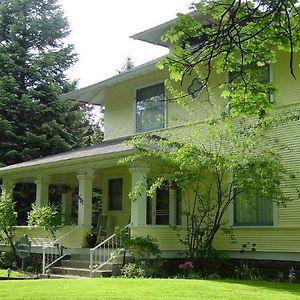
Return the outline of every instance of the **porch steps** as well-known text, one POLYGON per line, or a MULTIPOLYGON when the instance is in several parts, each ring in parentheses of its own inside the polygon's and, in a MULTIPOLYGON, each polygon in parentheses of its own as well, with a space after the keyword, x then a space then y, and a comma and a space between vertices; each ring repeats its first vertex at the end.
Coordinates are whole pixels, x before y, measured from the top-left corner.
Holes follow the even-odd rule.
MULTIPOLYGON (((89 257, 85 254, 75 254, 71 255, 71 259, 65 260, 61 260, 61 265, 59 266, 51 267, 50 278, 81 278, 90 277, 90 270, 89 268, 90 264, 89 257)), ((113 270, 117 269, 120 264, 118 261, 114 263, 108 263, 101 268, 101 270, 97 270, 93 272, 93 277, 111 277, 113 274, 113 270)))
MULTIPOLYGON (((53 267, 50 272, 55 273, 50 275, 50 279, 53 275, 58 277, 62 276, 65 278, 72 278, 77 277, 75 278, 80 278, 90 277, 90 269, 86 268, 80 268, 62 267, 53 267)), ((112 270, 98 270, 93 273, 93 277, 111 277, 112 275, 112 270)))
MULTIPOLYGON (((65 274, 51 274, 49 277, 49 279, 88 279, 88 277, 84 277, 75 275, 65 274)), ((48 278, 48 276, 43 277, 46 278, 48 278)))

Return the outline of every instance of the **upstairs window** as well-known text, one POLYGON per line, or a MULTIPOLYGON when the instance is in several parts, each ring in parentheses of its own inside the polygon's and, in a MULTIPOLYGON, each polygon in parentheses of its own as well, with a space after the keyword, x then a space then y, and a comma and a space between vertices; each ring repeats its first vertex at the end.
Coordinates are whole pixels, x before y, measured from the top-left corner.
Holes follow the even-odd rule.
MULTIPOLYGON (((265 84, 270 82, 270 66, 269 64, 259 67, 255 64, 254 63, 246 66, 245 67, 245 71, 251 73, 251 75, 256 77, 260 83, 265 84)), ((230 72, 229 75, 229 82, 238 82, 242 81, 241 74, 240 76, 239 72, 230 72)))
POLYGON ((273 226, 273 199, 267 199, 260 193, 257 191, 252 193, 247 197, 243 197, 242 193, 237 196, 234 201, 234 226, 273 226))
POLYGON ((136 99, 136 132, 139 133, 161 129, 165 128, 165 99, 164 84, 160 83, 155 85, 143 88, 137 90, 136 99))

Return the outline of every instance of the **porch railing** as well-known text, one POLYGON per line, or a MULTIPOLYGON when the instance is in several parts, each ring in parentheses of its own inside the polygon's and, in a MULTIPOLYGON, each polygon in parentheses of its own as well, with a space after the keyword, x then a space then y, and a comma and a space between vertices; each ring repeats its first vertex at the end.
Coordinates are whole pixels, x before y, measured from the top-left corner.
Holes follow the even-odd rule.
POLYGON ((77 226, 54 241, 50 243, 44 244, 42 250, 43 250, 42 255, 43 253, 42 268, 42 274, 46 276, 46 273, 49 268, 57 263, 65 257, 71 254, 71 250, 68 249, 63 247, 64 246, 59 244, 64 238, 68 236, 76 230, 77 230, 77 226))
MULTIPOLYGON (((94 272, 101 269, 104 266, 110 262, 114 259, 115 259, 114 254, 118 251, 122 250, 123 244, 122 246, 122 242, 115 233, 95 247, 90 249, 90 277, 92 277, 94 272)), ((130 229, 130 223, 123 228, 126 229, 130 229)))

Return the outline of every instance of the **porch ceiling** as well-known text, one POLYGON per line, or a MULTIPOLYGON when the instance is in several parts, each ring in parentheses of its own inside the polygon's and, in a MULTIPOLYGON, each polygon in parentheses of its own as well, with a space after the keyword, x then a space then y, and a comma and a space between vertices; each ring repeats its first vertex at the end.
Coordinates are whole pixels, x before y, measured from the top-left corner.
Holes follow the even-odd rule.
POLYGON ((105 141, 100 144, 94 145, 90 147, 80 149, 49 156, 12 165, 6 167, 0 168, 0 177, 7 176, 22 177, 26 174, 39 171, 51 174, 61 172, 60 167, 66 172, 80 168, 91 168, 107 164, 116 164, 119 158, 128 154, 133 151, 132 147, 122 144, 126 139, 119 139, 115 140, 111 140, 105 141))

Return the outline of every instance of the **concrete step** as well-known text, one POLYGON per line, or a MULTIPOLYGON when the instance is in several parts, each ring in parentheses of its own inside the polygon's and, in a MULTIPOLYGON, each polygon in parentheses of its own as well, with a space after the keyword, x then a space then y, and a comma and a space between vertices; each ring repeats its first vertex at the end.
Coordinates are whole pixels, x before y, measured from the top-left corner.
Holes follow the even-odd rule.
MULTIPOLYGON (((59 267, 66 267, 80 269, 89 269, 90 263, 90 261, 86 261, 68 260, 62 260, 61 262, 61 266, 59 267)), ((122 265, 122 262, 116 261, 112 262, 114 263, 108 263, 103 266, 102 266, 101 270, 111 270, 113 269, 113 265, 122 265)), ((97 262, 97 265, 100 265, 101 263, 102 262, 97 262)))
MULTIPOLYGON (((82 268, 62 267, 54 267, 52 268, 51 269, 51 273, 50 277, 54 275, 55 274, 60 276, 61 275, 69 276, 86 277, 90 277, 90 269, 86 268, 82 268)), ((98 270, 94 272, 93 273, 93 277, 108 277, 112 276, 112 270, 98 270)))
POLYGON ((65 267, 78 268, 85 268, 85 269, 89 268, 90 264, 90 261, 88 260, 76 260, 72 259, 70 260, 62 260, 61 263, 61 267, 65 267))
POLYGON ((88 277, 79 276, 75 275, 67 274, 50 274, 49 277, 51 279, 88 279, 88 277))

